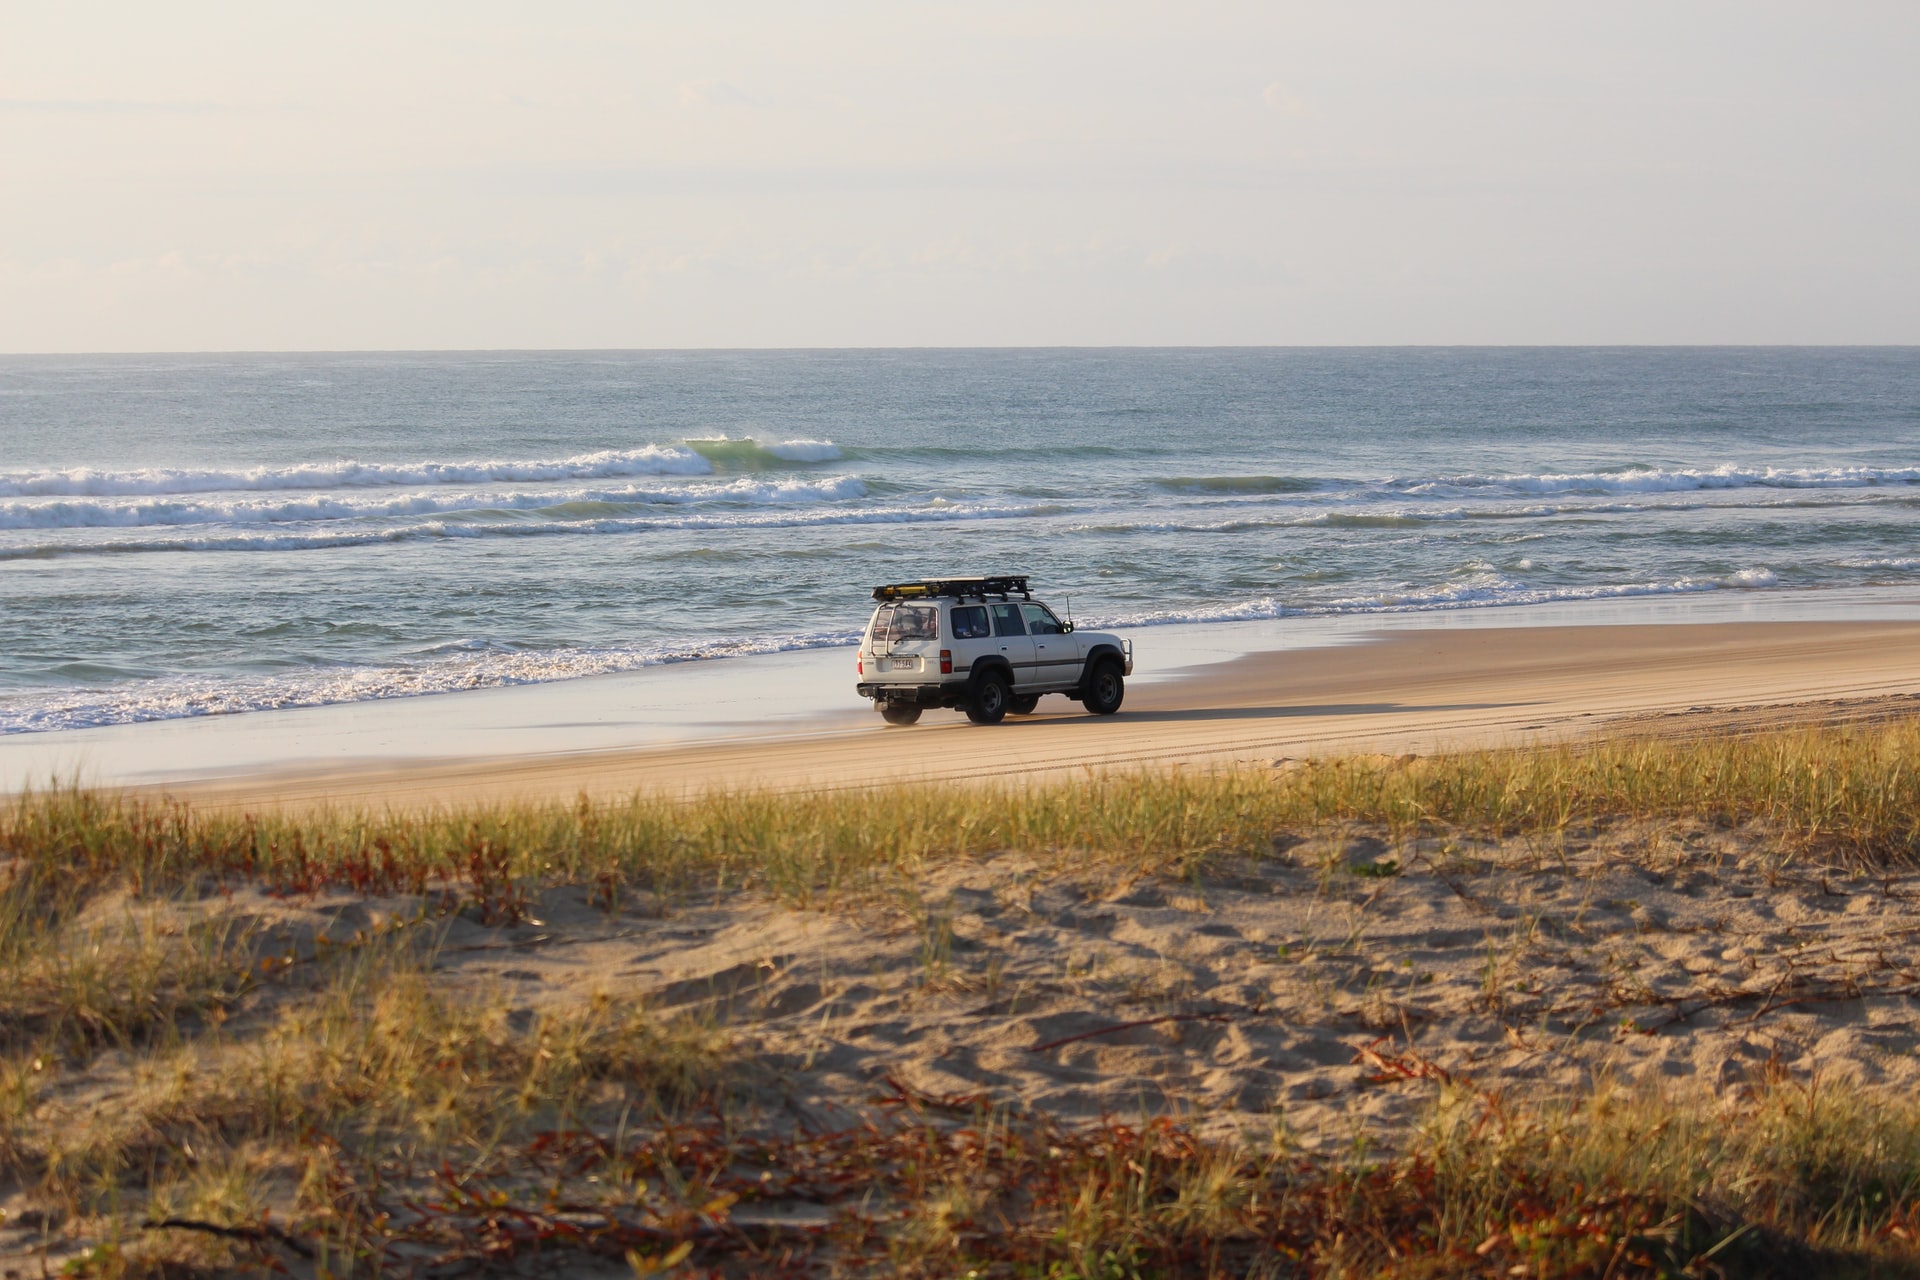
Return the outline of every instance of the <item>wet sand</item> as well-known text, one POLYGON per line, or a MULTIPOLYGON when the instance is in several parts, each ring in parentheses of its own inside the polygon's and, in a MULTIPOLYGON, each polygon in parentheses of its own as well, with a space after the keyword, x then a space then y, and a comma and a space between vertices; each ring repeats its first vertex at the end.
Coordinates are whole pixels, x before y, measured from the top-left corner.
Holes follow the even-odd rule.
POLYGON ((279 770, 154 788, 198 802, 252 806, 334 804, 418 807, 438 804, 729 788, 842 789, 906 780, 987 780, 1055 776, 1083 769, 1181 765, 1209 767, 1346 751, 1419 752, 1561 740, 1683 712, 1693 732, 1723 716, 1737 726, 1766 722, 1770 706, 1920 696, 1920 622, 1737 622, 1698 624, 1490 627, 1382 632, 1352 645, 1262 653, 1190 669, 1178 678, 1134 686, 1117 717, 1091 717, 1063 698, 1044 699, 1038 714, 990 727, 972 725, 958 712, 929 712, 916 727, 888 727, 875 715, 790 722, 761 736, 737 735, 628 749, 279 770))

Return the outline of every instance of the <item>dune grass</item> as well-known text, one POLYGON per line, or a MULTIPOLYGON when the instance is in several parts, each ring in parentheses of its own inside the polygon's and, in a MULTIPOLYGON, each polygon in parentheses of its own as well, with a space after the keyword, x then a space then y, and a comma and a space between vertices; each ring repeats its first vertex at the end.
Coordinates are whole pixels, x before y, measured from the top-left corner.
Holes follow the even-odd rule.
POLYGON ((1198 1144, 1173 1125, 1110 1125, 1072 1134, 986 1126, 929 1159, 923 1142, 909 1140, 919 1194, 906 1204, 893 1260, 923 1274, 961 1274, 1047 1258, 1051 1275, 1660 1276, 1912 1275, 1920 1270, 1912 1250, 1915 1196, 1920 1189, 1920 1107, 1871 1103, 1853 1091, 1777 1083, 1734 1116, 1707 1101, 1656 1097, 1604 1086, 1574 1098, 1503 1099, 1443 1085, 1417 1142, 1389 1159, 1357 1153, 1313 1159, 1198 1144))
POLYGON ((1764 824, 1791 850, 1811 849, 1860 865, 1912 862, 1920 853, 1920 724, 1902 723, 1868 730, 1806 730, 1705 741, 1626 740, 1539 750, 1481 751, 1422 758, 1339 757, 1282 770, 1118 772, 1031 786, 903 785, 880 790, 818 793, 718 792, 688 799, 641 795, 613 803, 536 803, 401 813, 350 811, 238 814, 66 789, 26 794, 0 807, 0 854, 33 869, 54 869, 69 897, 109 881, 139 895, 246 881, 295 892, 337 887, 367 893, 420 893, 455 883, 485 912, 508 919, 524 907, 519 886, 526 882, 600 883, 610 896, 626 891, 724 894, 744 887, 798 902, 870 888, 888 874, 946 856, 998 852, 1063 853, 1167 866, 1216 853, 1264 855, 1279 835, 1339 821, 1379 824, 1399 833, 1441 828, 1507 835, 1617 820, 1689 817, 1727 825, 1764 824))
POLYGON ((486 1167, 504 1151, 525 1152, 540 1134, 567 1133, 627 1114, 650 1121, 715 1105, 730 1078, 724 1035, 694 1020, 663 1018, 609 1001, 537 1016, 516 1015, 499 996, 449 996, 432 982, 435 944, 430 925, 345 949, 293 978, 261 978, 286 985, 279 1001, 244 1023, 175 1019, 171 1034, 118 1057, 110 1107, 85 1086, 87 1061, 64 1056, 57 1038, 11 1036, 0 1064, 0 1185, 13 1180, 62 1217, 100 1219, 115 1230, 76 1266, 89 1274, 142 1273, 162 1264, 202 1269, 259 1264, 259 1245, 292 1239, 296 1254, 331 1253, 333 1275, 382 1273, 383 1218, 397 1209, 379 1199, 391 1181, 486 1167), (118 1236, 160 1221, 192 1224, 156 1253, 151 1237, 130 1251, 118 1236), (293 1229, 260 1225, 271 1206, 293 1229))
POLYGON ((719 1029, 605 1001, 561 1014, 516 1015, 505 998, 448 995, 433 982, 437 930, 453 916, 510 927, 548 885, 583 885, 611 911, 628 899, 768 894, 803 906, 888 892, 939 858, 1004 852, 1200 875, 1214 856, 1258 857, 1329 824, 1366 823, 1396 833, 1548 834, 1620 821, 1688 820, 1764 829, 1783 857, 1810 854, 1863 867, 1913 863, 1920 852, 1920 725, 1683 742, 1636 740, 1532 751, 1335 759, 1270 770, 1109 774, 1029 787, 920 786, 795 796, 753 792, 405 813, 234 813, 64 789, 0 801, 0 1197, 19 1191, 92 1244, 72 1265, 93 1274, 213 1271, 279 1262, 332 1276, 376 1274, 449 1258, 479 1265, 536 1250, 599 1253, 637 1269, 724 1267, 744 1275, 784 1257, 798 1273, 1123 1277, 1151 1275, 1757 1275, 1821 1269, 1920 1275, 1920 1106, 1816 1082, 1778 1081, 1733 1113, 1714 1100, 1603 1089, 1577 1097, 1497 1098, 1436 1075, 1430 1121, 1404 1149, 1325 1156, 1214 1145, 1154 1119, 1068 1130, 1038 1116, 985 1112, 977 1101, 905 1096, 848 1132, 749 1131, 730 1100, 753 1084, 754 1066, 719 1029), (408 926, 286 963, 284 943, 219 905, 243 885, 287 895, 380 895, 415 904, 408 926), (804 1203, 826 1214, 790 1228, 742 1219, 742 1204, 804 1203))
MULTIPOLYGON (((1328 1157, 1202 1141, 1168 1120, 1111 1120, 1080 1128, 926 1099, 844 1130, 754 1136, 697 1115, 663 1126, 578 1123, 552 1128, 553 1110, 502 1108, 492 1089, 523 1089, 526 1059, 507 1052, 487 1085, 428 1122, 402 1121, 407 1153, 339 1139, 340 1125, 275 1132, 237 1087, 221 1111, 176 1092, 164 1122, 175 1141, 149 1168, 140 1220, 181 1224, 171 1231, 98 1246, 70 1270, 88 1274, 171 1274, 319 1260, 333 1276, 480 1270, 524 1258, 624 1257, 640 1272, 682 1261, 692 1274, 1128 1277, 1167 1276, 1905 1276, 1919 1274, 1920 1108, 1843 1089, 1777 1083, 1733 1115, 1706 1098, 1658 1097, 1605 1088, 1573 1098, 1495 1099, 1441 1086, 1424 1130, 1407 1149, 1379 1159, 1357 1149, 1328 1157), (210 1241, 183 1227, 228 1223, 235 1235, 210 1241)), ((604 1081, 606 1060, 587 1055, 566 1071, 569 1081, 604 1081)), ((365 1115, 350 1094, 316 1096, 349 1117, 365 1115)))

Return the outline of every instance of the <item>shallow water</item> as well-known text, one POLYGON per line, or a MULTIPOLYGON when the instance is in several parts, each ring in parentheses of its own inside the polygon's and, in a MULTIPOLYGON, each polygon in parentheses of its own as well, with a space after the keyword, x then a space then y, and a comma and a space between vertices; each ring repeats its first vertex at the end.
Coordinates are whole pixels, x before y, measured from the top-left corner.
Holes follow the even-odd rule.
POLYGON ((0 375, 0 732, 22 732, 552 680, 670 661, 845 644, 864 622, 872 584, 935 573, 1023 571, 1082 620, 1117 625, 1460 609, 1552 601, 1902 585, 1920 581, 1920 349, 1636 349, 764 352, 3 358, 0 375))

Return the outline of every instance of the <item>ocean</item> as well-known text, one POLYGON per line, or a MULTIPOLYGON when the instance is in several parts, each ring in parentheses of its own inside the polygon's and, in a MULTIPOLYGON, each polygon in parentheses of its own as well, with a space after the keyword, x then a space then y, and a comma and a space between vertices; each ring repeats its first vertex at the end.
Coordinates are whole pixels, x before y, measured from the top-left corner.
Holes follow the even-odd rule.
POLYGON ((405 696, 851 643, 866 620, 873 584, 931 575, 1027 572, 1041 595, 1083 622, 1113 627, 1509 606, 1550 601, 1920 584, 1920 349, 1560 348, 639 352, 0 357, 0 735, 405 696))

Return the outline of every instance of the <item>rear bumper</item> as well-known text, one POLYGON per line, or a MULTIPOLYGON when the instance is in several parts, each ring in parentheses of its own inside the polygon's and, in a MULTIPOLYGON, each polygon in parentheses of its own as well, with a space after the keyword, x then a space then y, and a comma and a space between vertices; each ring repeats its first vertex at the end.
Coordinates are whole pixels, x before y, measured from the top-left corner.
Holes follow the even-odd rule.
POLYGON ((878 701, 902 702, 925 707, 959 706, 964 704, 966 693, 965 682, 908 684, 863 682, 856 685, 857 695, 878 701))

